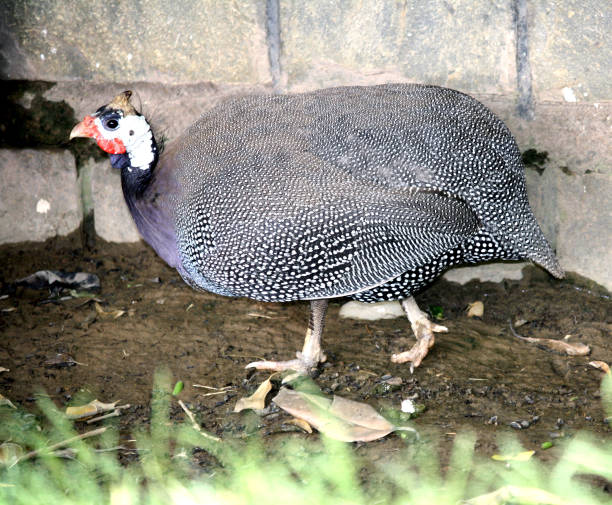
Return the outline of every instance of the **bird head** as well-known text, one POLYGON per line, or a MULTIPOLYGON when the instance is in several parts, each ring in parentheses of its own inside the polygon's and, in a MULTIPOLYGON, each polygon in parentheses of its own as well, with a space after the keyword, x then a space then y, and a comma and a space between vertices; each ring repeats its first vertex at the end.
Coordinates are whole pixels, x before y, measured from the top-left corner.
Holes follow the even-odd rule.
POLYGON ((77 137, 88 137, 94 139, 102 150, 112 155, 128 153, 132 167, 148 168, 154 156, 156 149, 150 127, 145 118, 130 104, 131 91, 124 91, 118 95, 109 103, 101 107, 92 115, 88 115, 71 130, 70 139, 77 137))

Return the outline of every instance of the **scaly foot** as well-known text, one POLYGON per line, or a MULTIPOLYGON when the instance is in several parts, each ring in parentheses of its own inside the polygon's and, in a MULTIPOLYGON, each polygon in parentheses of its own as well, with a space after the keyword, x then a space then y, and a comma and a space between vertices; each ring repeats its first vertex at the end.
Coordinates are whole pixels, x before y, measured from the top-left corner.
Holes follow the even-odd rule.
POLYGON ((312 369, 316 368, 319 362, 324 362, 327 358, 321 350, 316 356, 307 356, 302 352, 296 352, 296 359, 284 361, 268 361, 266 360, 249 363, 245 368, 254 368, 258 370, 267 370, 280 372, 288 370, 292 370, 302 375, 308 375, 312 369))
POLYGON ((289 370, 293 370, 302 375, 306 375, 321 362, 325 361, 326 357, 321 348, 320 343, 323 330, 325 316, 328 304, 327 300, 313 300, 311 303, 311 308, 309 324, 302 351, 296 353, 297 359, 285 361, 260 361, 249 363, 245 368, 254 368, 260 370, 282 371, 289 370))
POLYGON ((428 353, 429 349, 433 346, 435 341, 434 332, 447 332, 448 330, 445 326, 439 325, 431 322, 425 313, 420 310, 413 297, 402 301, 402 305, 410 321, 413 332, 418 342, 408 351, 392 355, 391 361, 397 363, 403 363, 410 362, 410 371, 413 372, 414 368, 419 366, 428 353))

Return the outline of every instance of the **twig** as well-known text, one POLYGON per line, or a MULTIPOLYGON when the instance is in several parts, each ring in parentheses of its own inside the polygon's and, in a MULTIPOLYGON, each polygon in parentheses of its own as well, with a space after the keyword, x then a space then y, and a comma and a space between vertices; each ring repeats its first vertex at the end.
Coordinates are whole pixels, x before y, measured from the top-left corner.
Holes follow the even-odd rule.
POLYGON ((221 442, 221 439, 206 432, 202 430, 202 429, 195 419, 195 417, 191 411, 187 407, 182 400, 178 400, 179 404, 191 421, 193 428, 206 438, 217 442, 221 442))
POLYGON ((218 391, 207 393, 198 394, 200 395, 198 396, 206 397, 215 395, 224 394, 228 392, 228 390, 221 390, 223 391, 218 391))
POLYGON ((512 324, 512 320, 510 318, 508 321, 510 330, 514 337, 524 340, 526 339, 526 338, 517 333, 514 328, 512 324))
POLYGON ((101 416, 95 417, 86 421, 88 423, 86 424, 91 424, 107 418, 114 417, 116 417, 120 415, 120 409, 118 408, 113 411, 107 414, 101 416))
POLYGON ((220 388, 204 385, 197 384, 193 384, 192 387, 203 388, 213 390, 226 391, 224 390, 235 388, 235 386, 227 386, 220 388))
POLYGON ((44 452, 51 452, 64 446, 68 445, 73 442, 79 440, 99 435, 103 433, 107 430, 107 427, 102 427, 70 438, 47 447, 35 450, 28 453, 16 460, 10 467, 12 467, 18 463, 27 460, 34 458, 38 456, 44 452))

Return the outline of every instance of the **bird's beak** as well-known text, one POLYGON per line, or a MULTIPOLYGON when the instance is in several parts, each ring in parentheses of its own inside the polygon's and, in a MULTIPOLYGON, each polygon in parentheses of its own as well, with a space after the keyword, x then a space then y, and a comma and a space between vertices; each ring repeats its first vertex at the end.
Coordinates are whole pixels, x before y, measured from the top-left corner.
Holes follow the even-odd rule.
POLYGON ((91 116, 85 116, 85 118, 73 128, 70 134, 70 139, 77 137, 85 137, 89 138, 91 137, 95 137, 97 130, 94 123, 94 118, 91 116))

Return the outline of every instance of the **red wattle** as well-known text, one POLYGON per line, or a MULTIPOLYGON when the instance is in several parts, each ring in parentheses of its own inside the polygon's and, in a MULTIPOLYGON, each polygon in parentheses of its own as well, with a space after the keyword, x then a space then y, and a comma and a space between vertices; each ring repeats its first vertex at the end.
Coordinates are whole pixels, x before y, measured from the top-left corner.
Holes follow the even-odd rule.
POLYGON ((96 139, 98 146, 104 151, 110 154, 121 154, 126 152, 126 148, 121 140, 117 138, 111 139, 106 139, 100 136, 99 135, 96 139))

